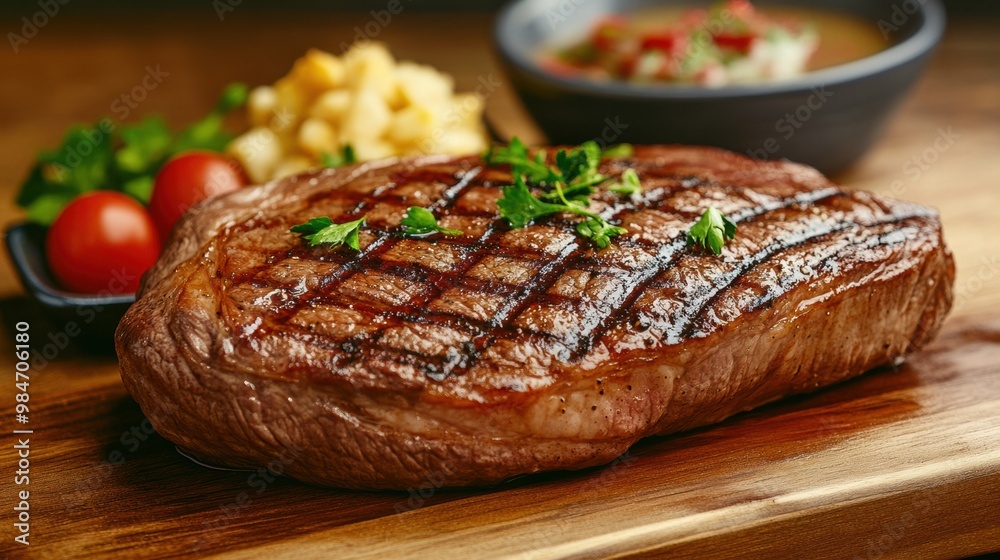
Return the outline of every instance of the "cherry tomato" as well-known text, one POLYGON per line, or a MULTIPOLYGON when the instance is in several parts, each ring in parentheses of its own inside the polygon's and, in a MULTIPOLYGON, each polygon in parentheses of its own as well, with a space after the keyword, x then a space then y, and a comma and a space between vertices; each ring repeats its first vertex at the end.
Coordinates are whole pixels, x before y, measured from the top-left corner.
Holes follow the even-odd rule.
POLYGON ((249 182, 240 165, 224 155, 205 151, 190 151, 179 154, 167 162, 160 170, 155 180, 149 206, 150 211, 162 241, 166 241, 167 236, 180 216, 192 205, 210 197, 241 188, 249 182))
POLYGON ((65 289, 79 293, 94 293, 122 294, 136 292, 142 274, 156 262, 160 251, 160 243, 153 220, 143 206, 129 196, 114 191, 97 191, 79 196, 70 202, 62 211, 49 229, 46 240, 46 256, 51 270, 58 281, 65 289))

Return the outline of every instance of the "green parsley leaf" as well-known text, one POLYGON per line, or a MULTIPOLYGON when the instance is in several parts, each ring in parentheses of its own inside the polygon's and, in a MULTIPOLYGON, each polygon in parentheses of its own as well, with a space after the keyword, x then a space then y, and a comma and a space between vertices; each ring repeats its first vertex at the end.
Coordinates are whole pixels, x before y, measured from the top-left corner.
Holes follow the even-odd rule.
POLYGON ((225 88, 212 111, 201 120, 183 129, 178 135, 172 147, 172 153, 193 149, 201 149, 222 152, 233 137, 222 128, 223 122, 226 115, 233 110, 245 104, 249 94, 247 84, 237 83, 232 83, 225 88))
POLYGON ((127 181, 122 186, 121 190, 144 204, 148 204, 151 196, 154 184, 154 177, 151 175, 143 175, 127 181))
POLYGON ((321 152, 320 157, 320 162, 323 167, 339 167, 356 163, 357 160, 354 148, 351 144, 346 144, 343 148, 340 153, 321 152))
POLYGON ((634 153, 634 147, 630 144, 619 144, 617 145, 610 146, 602 151, 601 156, 602 159, 631 157, 634 153))
POLYGON ((590 239, 601 249, 606 248, 610 243, 610 238, 619 235, 627 233, 628 230, 622 227, 612 225, 600 218, 589 218, 577 224, 576 228, 578 233, 582 236, 590 239))
POLYGON ((642 193, 642 187, 637 173, 632 169, 627 169, 622 175, 619 182, 613 184, 608 187, 610 191, 623 196, 630 196, 642 193))
MULTIPOLYGON (((589 198, 593 193, 593 187, 608 179, 603 175, 597 172, 601 159, 599 146, 593 140, 569 151, 561 150, 556 154, 556 165, 560 171, 554 182, 562 182, 565 186, 562 195, 569 201, 585 207, 589 205, 589 198)), ((543 199, 554 202, 559 199, 554 191, 543 195, 543 199)))
POLYGON ((554 167, 548 165, 544 152, 537 152, 533 159, 528 153, 527 148, 515 137, 507 147, 493 147, 484 157, 488 163, 509 163, 514 177, 513 184, 503 188, 503 196, 497 203, 500 215, 508 221, 513 229, 522 228, 542 217, 565 212, 583 216, 585 220, 577 224, 577 234, 592 240, 599 248, 607 247, 612 237, 626 233, 624 228, 612 225, 599 215, 586 210, 595 186, 608 179, 598 172, 602 154, 597 142, 590 141, 570 150, 561 150, 556 154, 554 167), (530 190, 528 183, 546 188, 537 196, 530 190))
POLYGON ((36 198, 25 207, 28 219, 34 223, 45 225, 51 225, 59 214, 63 207, 69 203, 77 195, 71 194, 63 194, 53 193, 42 195, 36 198))
MULTIPOLYGON (((515 183, 504 188, 504 196, 497 203, 501 216, 507 219, 513 229, 523 228, 538 218, 564 212, 572 213, 586 217, 585 221, 579 223, 576 228, 579 235, 592 240, 600 249, 609 246, 610 238, 628 232, 625 228, 610 224, 603 217, 585 210, 579 205, 563 199, 563 204, 555 204, 543 201, 533 195, 521 176, 515 176, 515 183)), ((558 182, 555 187, 557 195, 563 195, 558 182)))
POLYGON ((329 217, 319 217, 310 219, 307 223, 291 227, 292 232, 301 234, 304 239, 308 241, 310 246, 316 246, 321 244, 346 245, 355 250, 360 250, 359 237, 359 228, 365 224, 365 217, 353 221, 335 225, 329 217))
POLYGON ((16 198, 16 203, 27 210, 29 220, 44 225, 51 225, 64 205, 80 194, 102 188, 107 188, 112 179, 113 165, 112 137, 109 131, 114 129, 109 121, 101 121, 93 127, 78 125, 69 129, 58 149, 40 152, 36 163, 23 183, 16 198))
POLYGON ((173 141, 173 136, 164 120, 159 117, 153 116, 145 119, 134 125, 122 126, 120 133, 123 146, 114 155, 118 169, 124 172, 140 174, 148 171, 151 167, 156 166, 163 162, 173 141))
POLYGON ((687 246, 697 245, 717 255, 721 253, 726 240, 734 239, 737 225, 714 207, 709 207, 700 218, 690 229, 687 235, 687 246))
POLYGON ((515 175, 514 184, 504 187, 503 196, 497 203, 501 216, 507 219, 513 229, 523 228, 538 218, 566 211, 568 207, 564 205, 544 202, 533 195, 521 175, 515 175))
POLYGON ((461 230, 452 229, 448 229, 440 227, 434 215, 428 209, 412 206, 407 209, 407 215, 401 220, 400 225, 402 226, 404 235, 411 236, 417 236, 438 233, 453 236, 459 236, 464 234, 461 230))
POLYGON ((559 180, 558 174, 546 164, 546 152, 540 149, 533 158, 529 155, 527 147, 515 136, 507 146, 492 146, 483 158, 489 165, 502 164, 509 164, 513 175, 524 175, 531 184, 547 184, 559 180))
POLYGON ((212 113, 175 136, 160 117, 148 117, 137 123, 118 127, 109 118, 101 119, 94 127, 74 126, 68 130, 58 148, 41 152, 19 191, 15 202, 27 211, 29 221, 43 225, 51 224, 65 205, 80 194, 101 189, 125 192, 144 203, 148 200, 155 174, 172 155, 187 149, 202 149, 222 151, 232 137, 221 128, 227 113, 244 104, 248 93, 245 84, 233 84, 225 89, 212 113))

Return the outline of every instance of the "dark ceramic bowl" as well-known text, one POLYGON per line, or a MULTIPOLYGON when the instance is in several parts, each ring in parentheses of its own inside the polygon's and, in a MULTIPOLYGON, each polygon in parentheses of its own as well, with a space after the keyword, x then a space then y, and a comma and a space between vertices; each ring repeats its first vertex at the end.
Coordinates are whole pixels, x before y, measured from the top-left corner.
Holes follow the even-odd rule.
POLYGON ((32 224, 21 224, 10 227, 5 234, 6 245, 18 275, 27 293, 38 302, 52 323, 53 344, 64 341, 81 342, 88 349, 105 351, 111 347, 114 332, 122 316, 135 299, 134 293, 121 294, 86 295, 67 292, 60 289, 52 277, 46 262, 44 245, 46 228, 32 224))
MULTIPOLYGON (((511 81, 529 112, 553 144, 577 144, 592 138, 608 143, 676 143, 717 146, 760 158, 785 159, 807 163, 829 174, 843 169, 863 155, 877 139, 891 113, 921 74, 929 55, 942 36, 946 15, 939 0, 904 2, 897 0, 787 0, 782 4, 850 13, 865 20, 885 35, 890 47, 867 58, 806 74, 786 81, 714 88, 670 84, 636 85, 620 81, 595 81, 580 77, 559 77, 542 71, 535 60, 542 46, 585 35, 599 17, 612 13, 628 14, 644 7, 663 4, 698 5, 706 3, 689 0, 517 0, 507 5, 498 16, 495 26, 496 49, 511 81)), ((760 5, 783 3, 760 1, 760 5)))

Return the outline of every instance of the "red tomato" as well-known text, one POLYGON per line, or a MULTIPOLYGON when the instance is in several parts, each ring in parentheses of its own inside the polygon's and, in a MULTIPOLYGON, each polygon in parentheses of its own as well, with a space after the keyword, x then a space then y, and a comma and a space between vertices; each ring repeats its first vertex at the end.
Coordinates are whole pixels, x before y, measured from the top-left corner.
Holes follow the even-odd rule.
POLYGON ((630 78, 634 76, 638 60, 638 53, 632 52, 623 55, 619 62, 618 72, 622 77, 630 78))
POLYGON ((46 240, 46 255, 50 268, 58 281, 65 289, 79 293, 125 294, 135 292, 142 274, 156 262, 160 251, 160 244, 155 226, 148 212, 137 201, 119 192, 99 191, 79 196, 70 202, 62 211, 49 229, 46 240))
POLYGON ((241 188, 247 184, 248 180, 241 167, 233 160, 217 153, 202 151, 189 151, 175 156, 162 167, 157 175, 149 204, 149 209, 162 241, 166 241, 167 236, 178 219, 190 206, 207 198, 241 188))
POLYGON ((732 49, 745 54, 749 52, 752 43, 755 38, 751 35, 732 35, 720 34, 713 37, 715 43, 720 47, 732 49))
POLYGON ((651 50, 660 50, 669 53, 674 47, 676 43, 676 37, 672 32, 650 34, 641 38, 640 51, 651 50))

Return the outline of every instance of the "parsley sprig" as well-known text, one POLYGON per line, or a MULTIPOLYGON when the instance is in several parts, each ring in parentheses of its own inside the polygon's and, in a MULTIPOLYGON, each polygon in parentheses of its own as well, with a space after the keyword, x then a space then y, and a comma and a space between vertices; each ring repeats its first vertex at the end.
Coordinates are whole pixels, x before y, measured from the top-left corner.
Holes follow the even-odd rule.
POLYGON ((300 234, 312 247, 322 244, 345 245, 355 250, 360 250, 359 237, 359 228, 365 224, 366 218, 362 217, 357 220, 336 225, 329 217, 310 218, 306 223, 293 226, 290 231, 300 234))
POLYGON ((440 233, 451 236, 459 236, 464 234, 461 230, 443 228, 439 224, 433 213, 426 209, 420 207, 412 206, 407 209, 407 213, 400 223, 404 235, 409 236, 419 236, 440 233))
POLYGON ((736 224, 714 207, 709 207, 700 218, 690 229, 687 235, 687 246, 696 245, 708 250, 717 255, 720 254, 726 241, 735 238, 736 224))
POLYGON ((503 188, 503 196, 497 203, 501 215, 516 229, 525 227, 537 219, 559 213, 572 213, 586 218, 575 226, 578 234, 589 239, 599 248, 607 248, 612 237, 627 233, 627 229, 611 224, 598 214, 586 210, 595 187, 609 179, 597 170, 603 154, 596 142, 591 141, 571 150, 561 150, 556 154, 554 167, 547 164, 547 154, 540 150, 532 156, 521 141, 515 137, 508 146, 491 148, 484 158, 488 164, 508 163, 513 175, 513 184, 503 188), (539 197, 532 193, 529 184, 543 189, 539 197))
POLYGON ((628 196, 637 195, 642 193, 642 187, 637 173, 632 169, 627 169, 622 175, 620 181, 608 187, 610 191, 623 196, 628 196))
POLYGON ((323 167, 339 167, 352 164, 357 162, 355 150, 351 144, 346 144, 339 152, 333 153, 324 151, 319 154, 320 162, 323 167))
POLYGON ((25 209, 29 220, 45 226, 50 225, 69 202, 81 194, 97 190, 118 190, 145 204, 149 202, 156 174, 171 157, 186 150, 199 149, 222 152, 233 137, 222 125, 229 113, 245 104, 248 94, 247 85, 236 83, 226 87, 211 111, 201 119, 180 130, 172 130, 162 117, 151 115, 135 123, 118 124, 110 118, 102 118, 93 126, 78 125, 69 128, 57 149, 41 151, 17 195, 16 204, 25 209))

